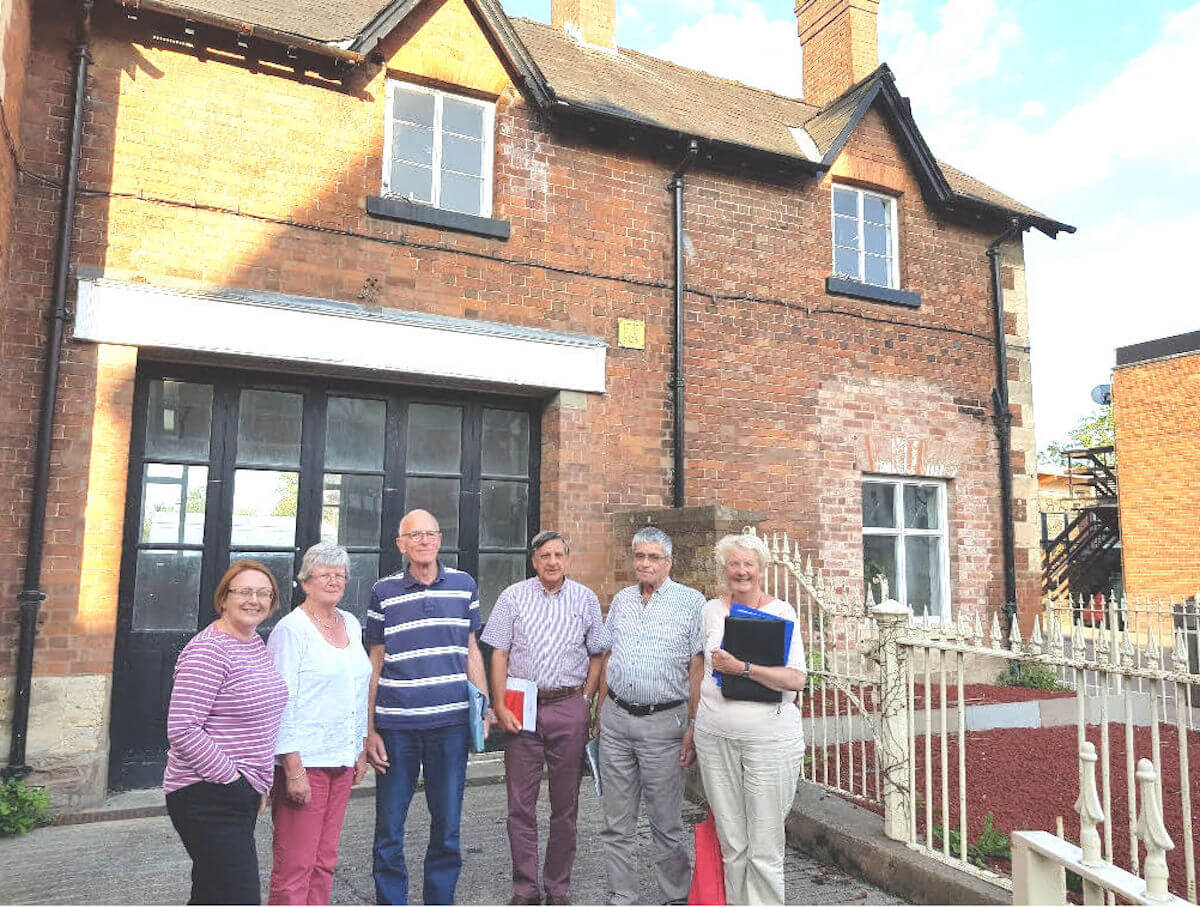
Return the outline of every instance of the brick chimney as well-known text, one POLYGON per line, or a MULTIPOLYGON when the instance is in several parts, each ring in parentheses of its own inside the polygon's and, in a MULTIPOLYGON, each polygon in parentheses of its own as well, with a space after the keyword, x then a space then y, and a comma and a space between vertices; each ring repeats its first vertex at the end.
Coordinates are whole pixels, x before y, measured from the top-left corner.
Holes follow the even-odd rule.
POLYGON ((603 47, 611 48, 615 47, 615 8, 616 0, 551 0, 551 23, 556 28, 564 28, 581 35, 585 42, 603 47))
POLYGON ((796 0, 796 11, 803 58, 804 101, 823 107, 878 67, 877 14, 880 0, 796 0))

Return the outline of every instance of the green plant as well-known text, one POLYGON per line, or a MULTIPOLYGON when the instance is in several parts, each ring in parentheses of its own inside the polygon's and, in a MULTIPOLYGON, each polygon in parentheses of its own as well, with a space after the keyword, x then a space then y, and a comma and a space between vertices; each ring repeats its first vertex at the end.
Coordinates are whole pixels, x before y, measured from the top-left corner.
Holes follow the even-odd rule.
MULTIPOLYGON (((981 868, 987 868, 989 859, 1002 858, 1010 858, 1011 854, 1008 836, 995 827, 993 813, 989 811, 986 815, 983 829, 975 842, 969 844, 967 850, 968 861, 981 868)), ((962 852, 962 838, 959 830, 953 828, 949 833, 949 843, 951 854, 957 856, 962 852)), ((933 838, 939 846, 945 833, 943 826, 937 822, 933 827, 933 838)))
POLYGON ((1045 690, 1066 690, 1067 688, 1060 682, 1054 669, 1038 665, 1021 666, 1019 674, 1003 673, 997 678, 997 683, 1002 686, 1011 686, 1045 690))
POLYGON ((810 691, 815 691, 821 689, 824 683, 823 678, 819 676, 815 676, 813 672, 819 672, 823 670, 823 657, 820 653, 814 652, 808 652, 806 655, 806 688, 810 691))
POLYGON ((44 820, 49 806, 49 798, 44 788, 26 786, 23 781, 11 779, 0 784, 0 836, 9 836, 27 833, 44 820))

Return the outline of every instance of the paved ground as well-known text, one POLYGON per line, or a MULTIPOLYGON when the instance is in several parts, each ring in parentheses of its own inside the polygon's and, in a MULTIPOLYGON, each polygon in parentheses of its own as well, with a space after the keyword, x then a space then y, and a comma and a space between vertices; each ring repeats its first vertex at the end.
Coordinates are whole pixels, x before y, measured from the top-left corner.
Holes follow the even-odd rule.
MULTIPOLYGON (((40 829, 22 838, 0 840, 0 904, 182 904, 188 899, 190 863, 165 816, 40 829)), ((505 828, 505 797, 503 785, 489 784, 468 788, 463 819, 464 870, 458 888, 458 902, 465 904, 505 903, 509 895, 510 866, 505 828)), ((825 867, 797 851, 789 851, 786 872, 787 901, 794 904, 896 904, 904 903, 835 869, 825 867)), ((370 870, 374 806, 372 797, 352 799, 341 839, 341 854, 332 897, 335 904, 373 903, 373 887, 370 870)), ((581 793, 578 853, 571 892, 574 902, 587 904, 604 903, 606 892, 598 835, 601 808, 586 776, 581 793)), ((419 794, 409 815, 408 863, 417 876, 411 890, 420 896, 420 864, 428 832, 428 815, 419 794)), ((258 841, 264 881, 269 876, 271 826, 268 814, 258 822, 258 841)), ((661 898, 652 882, 643 881, 643 902, 660 904, 661 898)), ((703 818, 697 809, 688 806, 685 817, 689 823, 703 818)), ((644 822, 638 832, 648 848, 649 831, 644 822)), ((543 829, 547 796, 542 791, 543 829)))

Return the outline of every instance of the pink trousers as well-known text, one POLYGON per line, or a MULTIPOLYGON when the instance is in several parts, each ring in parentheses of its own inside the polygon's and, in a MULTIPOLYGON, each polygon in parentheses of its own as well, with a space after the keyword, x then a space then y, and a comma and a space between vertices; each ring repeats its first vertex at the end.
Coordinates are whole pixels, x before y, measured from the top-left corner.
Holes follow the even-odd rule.
POLYGON ((294 805, 286 797, 286 781, 281 768, 277 767, 272 798, 273 840, 273 863, 267 903, 274 905, 329 905, 331 897, 332 878, 337 859, 340 834, 353 781, 354 768, 306 768, 312 794, 309 803, 303 806, 294 805))

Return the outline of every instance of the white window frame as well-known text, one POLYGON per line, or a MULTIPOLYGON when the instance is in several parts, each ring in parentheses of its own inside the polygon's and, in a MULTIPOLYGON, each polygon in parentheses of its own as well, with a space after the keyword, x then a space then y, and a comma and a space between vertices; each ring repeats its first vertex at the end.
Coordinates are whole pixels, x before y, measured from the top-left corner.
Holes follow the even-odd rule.
POLYGON ((432 198, 431 202, 409 199, 417 204, 427 205, 444 210, 455 210, 441 207, 441 167, 443 128, 442 122, 445 98, 478 107, 483 111, 483 134, 481 211, 476 216, 491 217, 493 206, 495 103, 396 79, 388 78, 387 83, 384 128, 384 147, 382 157, 382 196, 401 197, 391 191, 390 183, 393 147, 395 92, 401 90, 432 95, 435 99, 433 132, 434 136, 432 198))
POLYGON ((900 289, 899 268, 900 252, 898 212, 897 201, 895 197, 841 183, 833 183, 830 196, 831 208, 831 250, 834 275, 848 277, 869 286, 879 286, 866 281, 865 259, 867 255, 865 238, 864 197, 876 198, 884 203, 887 211, 890 246, 889 253, 890 261, 888 289, 900 289), (856 195, 857 221, 859 229, 858 268, 858 275, 841 275, 837 270, 837 249, 850 247, 838 246, 836 230, 837 213, 835 203, 835 196, 838 191, 852 192, 856 195))
POLYGON ((881 536, 898 539, 896 560, 897 587, 889 590, 891 597, 907 607, 906 556, 905 537, 941 537, 941 589, 942 613, 935 615, 913 616, 914 623, 949 625, 952 621, 952 611, 949 550, 950 542, 948 515, 948 483, 944 480, 927 478, 864 474, 861 479, 860 494, 865 493, 865 485, 869 483, 892 485, 895 490, 893 497, 893 516, 896 528, 862 526, 862 537, 881 536), (909 529, 904 526, 903 490, 905 486, 934 486, 939 489, 938 514, 939 529, 909 529))

